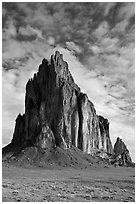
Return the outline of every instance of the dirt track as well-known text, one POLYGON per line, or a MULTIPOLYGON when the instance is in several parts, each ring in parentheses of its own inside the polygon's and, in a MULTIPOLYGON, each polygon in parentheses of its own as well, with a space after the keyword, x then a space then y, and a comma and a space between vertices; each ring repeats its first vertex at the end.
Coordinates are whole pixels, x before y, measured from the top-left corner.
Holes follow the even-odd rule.
POLYGON ((38 168, 33 169, 28 169, 11 166, 3 166, 3 189, 2 187, 3 202, 28 202, 32 202, 37 201, 44 202, 49 201, 53 202, 66 201, 72 201, 70 202, 79 201, 83 202, 86 201, 100 201, 107 202, 105 201, 114 202, 124 202, 122 201, 135 202, 135 169, 133 168, 116 167, 102 168, 80 169, 69 168, 47 169, 38 168))

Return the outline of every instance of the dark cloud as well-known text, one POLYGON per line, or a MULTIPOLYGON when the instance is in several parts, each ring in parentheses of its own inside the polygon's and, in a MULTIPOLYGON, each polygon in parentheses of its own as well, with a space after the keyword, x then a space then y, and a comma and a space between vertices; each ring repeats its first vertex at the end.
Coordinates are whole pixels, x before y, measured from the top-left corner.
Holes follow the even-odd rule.
MULTIPOLYGON (((87 44, 96 42, 96 36, 94 32, 96 30, 105 22, 104 27, 105 30, 105 25, 110 27, 109 35, 117 35, 118 38, 122 38, 125 33, 120 32, 120 27, 123 27, 123 29, 128 28, 128 32, 130 30, 131 22, 133 22, 133 15, 126 15, 128 9, 132 8, 134 4, 128 3, 92 3, 81 3, 83 2, 75 3, 63 3, 65 2, 56 3, 52 2, 52 3, 47 2, 45 3, 34 3, 3 3, 3 12, 5 17, 3 21, 4 27, 6 27, 6 22, 12 19, 16 28, 18 35, 16 36, 18 40, 35 40, 36 36, 34 34, 29 37, 25 35, 24 36, 20 34, 19 30, 23 28, 25 29, 28 25, 32 28, 40 30, 45 38, 52 35, 55 39, 56 44, 60 44, 64 46, 67 41, 72 41, 78 44, 78 46, 82 47, 83 51, 86 55, 90 55, 92 53, 88 48, 87 44), (126 18, 125 22, 122 21, 126 18)), ((82 59, 85 57, 80 55, 80 59, 82 59)), ((100 31, 98 29, 98 34, 100 31)))

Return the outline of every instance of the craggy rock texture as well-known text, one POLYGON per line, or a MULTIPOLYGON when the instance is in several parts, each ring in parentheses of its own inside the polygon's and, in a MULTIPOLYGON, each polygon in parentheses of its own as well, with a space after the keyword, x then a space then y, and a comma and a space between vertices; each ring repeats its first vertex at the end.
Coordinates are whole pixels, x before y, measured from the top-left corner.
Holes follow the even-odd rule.
POLYGON ((78 143, 78 148, 84 151, 84 152, 91 153, 91 148, 99 148, 99 142, 100 132, 99 127, 98 120, 94 106, 88 99, 87 95, 82 93, 80 93, 78 97, 79 117, 79 122, 78 143))
POLYGON ((56 52, 55 56, 51 56, 51 60, 50 64, 45 58, 39 68, 39 73, 35 74, 33 79, 28 81, 26 88, 25 111, 26 120, 25 123, 25 129, 26 133, 25 136, 26 140, 31 140, 33 144, 36 144, 37 137, 39 137, 39 134, 44 126, 48 125, 49 128, 53 133, 56 145, 64 149, 72 147, 71 145, 77 146, 79 121, 78 112, 77 96, 80 92, 80 90, 74 82, 72 77, 68 69, 68 65, 63 59, 62 55, 59 54, 59 52, 56 52))
POLYGON ((22 114, 19 114, 16 119, 16 123, 14 132, 13 136, 12 143, 17 146, 20 146, 24 143, 25 139, 24 134, 25 136, 25 114, 21 115, 22 114))
POLYGON ((118 137, 114 146, 114 160, 113 162, 118 165, 125 166, 130 166, 134 164, 133 162, 132 164, 132 160, 130 156, 129 151, 126 146, 124 142, 118 137))
MULTIPOLYGON (((101 116, 97 116, 96 111, 92 102, 88 98, 86 94, 81 92, 80 88, 76 85, 70 72, 68 68, 68 64, 63 60, 63 56, 57 50, 55 54, 56 55, 52 55, 50 61, 43 59, 42 63, 39 67, 38 73, 35 73, 33 79, 29 80, 26 86, 25 109, 25 114, 21 115, 19 114, 16 120, 15 130, 13 136, 10 146, 10 150, 12 146, 21 148, 27 146, 27 145, 34 146, 41 149, 54 149, 58 147, 62 149, 68 149, 72 147, 76 147, 86 153, 93 154, 100 149, 103 155, 107 154, 112 156, 113 152, 113 149, 109 133, 109 121, 101 116)), ((119 155, 123 158, 124 163, 131 160, 126 147, 122 141, 118 139, 115 145, 114 149, 115 157, 119 155)), ((6 148, 4 148, 4 152, 6 148)))
POLYGON ((23 116, 19 115, 16 120, 15 133, 14 132, 12 143, 19 146, 24 143, 32 144, 42 148, 59 146, 64 149, 71 148, 72 145, 80 149, 85 152, 90 153, 93 148, 102 148, 108 152, 108 153, 112 153, 112 146, 111 141, 109 135, 109 124, 107 119, 105 119, 101 116, 97 116, 93 103, 89 100, 87 95, 81 92, 79 87, 76 85, 68 68, 68 64, 63 60, 63 56, 57 51, 54 56, 53 54, 49 63, 46 59, 43 59, 42 63, 39 67, 38 73, 34 75, 33 79, 29 80, 26 86, 25 113, 23 116))
POLYGON ((105 151, 106 150, 107 153, 111 154, 113 153, 113 149, 112 144, 110 139, 109 130, 109 124, 108 120, 99 115, 98 120, 99 118, 99 124, 101 135, 101 139, 102 147, 105 151))

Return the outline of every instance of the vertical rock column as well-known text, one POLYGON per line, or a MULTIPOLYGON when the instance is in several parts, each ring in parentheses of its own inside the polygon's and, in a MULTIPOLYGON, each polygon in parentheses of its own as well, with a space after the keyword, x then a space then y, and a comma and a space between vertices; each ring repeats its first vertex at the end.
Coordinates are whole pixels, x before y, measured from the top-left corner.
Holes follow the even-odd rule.
POLYGON ((85 152, 90 153, 92 148, 98 148, 99 146, 99 127, 98 120, 94 106, 88 99, 88 98, 86 94, 80 93, 79 98, 78 96, 79 110, 79 125, 78 142, 78 148, 79 148, 85 152))
POLYGON ((25 139, 25 115, 23 114, 24 115, 19 114, 16 119, 15 128, 12 141, 12 144, 16 146, 20 146, 24 143, 25 139))
POLYGON ((132 160, 130 156, 129 151, 127 148, 127 147, 123 141, 118 137, 115 144, 114 145, 114 155, 116 159, 120 165, 130 166, 132 162, 132 160))
POLYGON ((113 153, 113 149, 109 134, 109 124, 108 120, 99 115, 98 120, 99 118, 99 124, 101 136, 102 148, 103 149, 108 153, 111 154, 113 153))
POLYGON ((44 59, 43 59, 42 63, 39 68, 39 72, 34 75, 33 79, 29 80, 26 87, 25 113, 26 117, 25 123, 26 135, 26 139, 30 140, 34 143, 38 140, 41 145, 40 139, 35 139, 41 135, 45 135, 46 137, 45 131, 48 127, 52 132, 55 138, 56 145, 62 148, 66 149, 71 147, 71 145, 76 145, 76 141, 78 136, 78 125, 79 123, 77 103, 77 98, 76 93, 80 92, 79 87, 75 84, 73 79, 68 69, 68 64, 63 60, 63 56, 57 51, 54 56, 52 54, 50 62, 44 59))

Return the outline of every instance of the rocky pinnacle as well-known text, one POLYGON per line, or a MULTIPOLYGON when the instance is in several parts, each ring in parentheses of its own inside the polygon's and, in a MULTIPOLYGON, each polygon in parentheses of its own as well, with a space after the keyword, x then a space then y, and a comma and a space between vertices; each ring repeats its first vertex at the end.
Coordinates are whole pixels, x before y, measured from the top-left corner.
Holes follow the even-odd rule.
POLYGON ((64 149, 70 148, 74 146, 82 150, 83 152, 90 153, 93 148, 102 149, 106 151, 111 154, 113 150, 109 133, 109 122, 101 116, 97 116, 95 108, 92 102, 88 98, 86 94, 81 92, 80 88, 76 85, 72 76, 68 68, 68 64, 63 59, 63 55, 56 51, 54 56, 52 54, 50 61, 43 59, 42 63, 39 67, 38 73, 35 73, 33 79, 29 80, 26 86, 25 107, 25 113, 22 115, 19 114, 16 120, 15 130, 13 135, 12 144, 18 146, 30 144, 37 146, 44 149, 58 146, 64 149))

